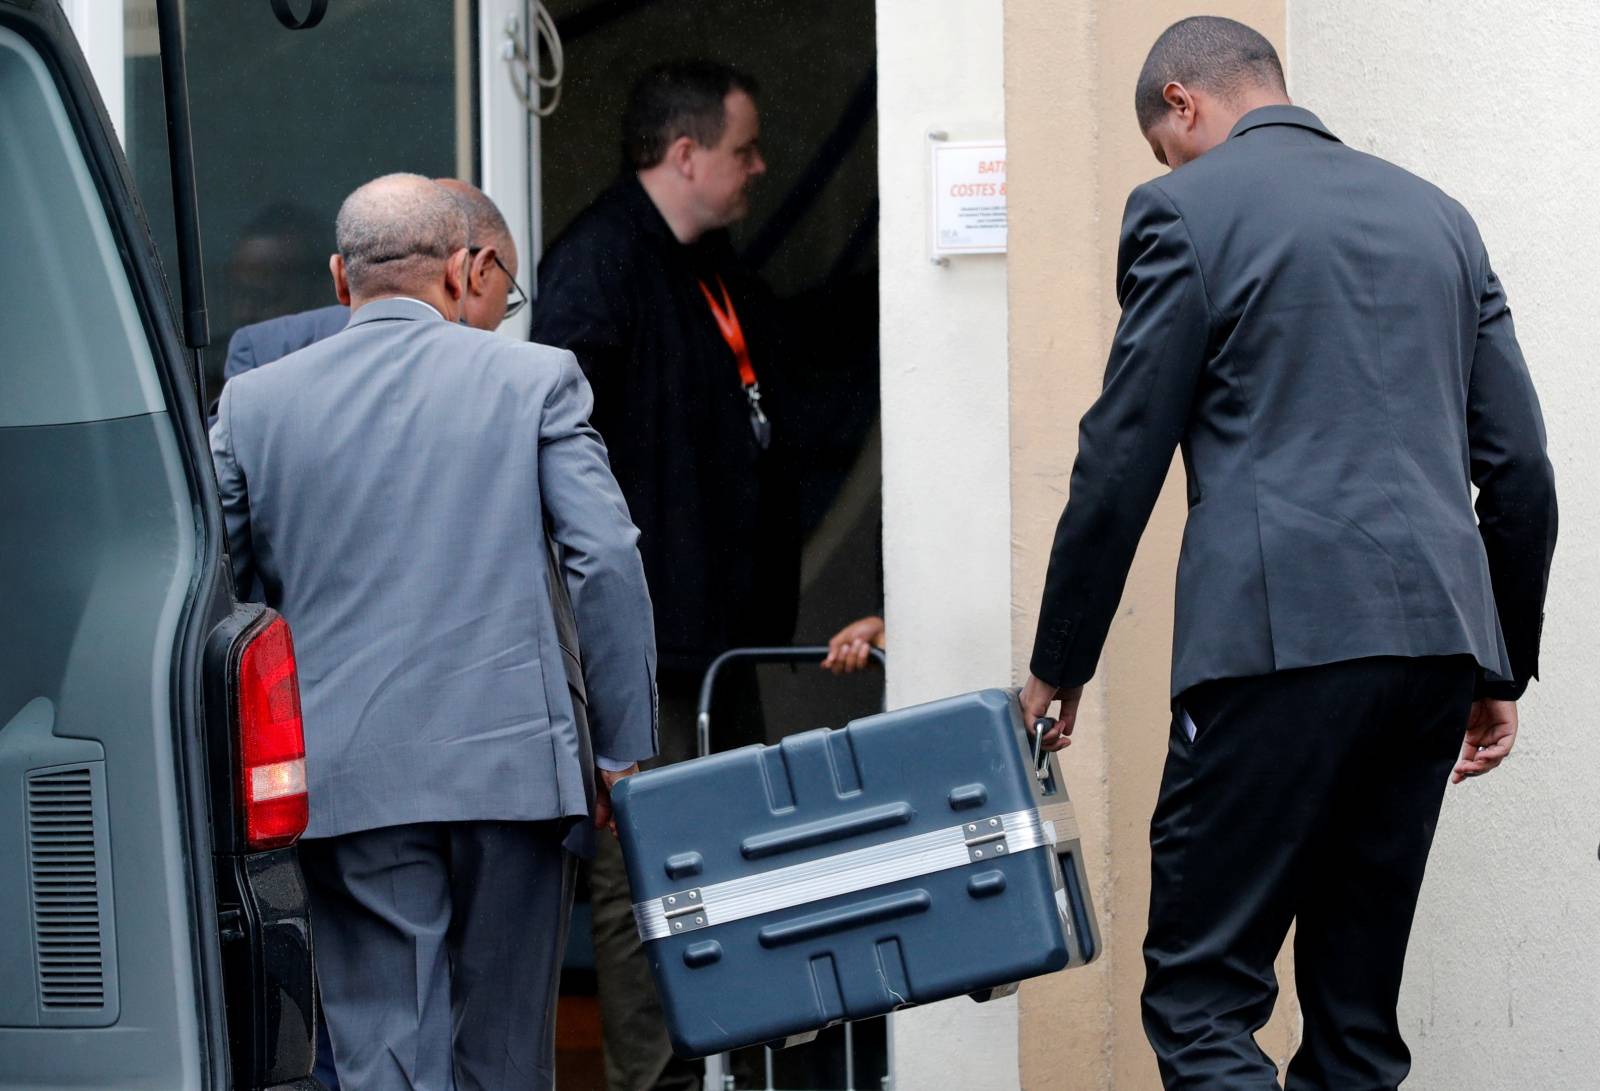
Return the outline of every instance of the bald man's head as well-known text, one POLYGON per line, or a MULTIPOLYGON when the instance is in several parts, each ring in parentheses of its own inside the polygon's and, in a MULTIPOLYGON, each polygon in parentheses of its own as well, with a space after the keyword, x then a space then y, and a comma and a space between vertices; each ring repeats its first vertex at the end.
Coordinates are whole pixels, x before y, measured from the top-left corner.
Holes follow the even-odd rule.
POLYGON ((461 203, 452 193, 427 178, 413 174, 391 174, 372 180, 352 192, 341 207, 336 220, 337 245, 350 295, 360 300, 392 295, 416 295, 420 297, 438 281, 451 256, 469 246, 469 222, 461 203))
POLYGON ((457 200, 468 220, 468 233, 471 258, 467 267, 462 316, 468 324, 480 329, 493 330, 506 318, 511 298, 519 299, 518 307, 527 302, 515 280, 518 267, 518 253, 507 223, 494 202, 475 186, 459 179, 439 178, 434 181, 457 200))
POLYGON ((459 201, 468 221, 469 247, 497 246, 503 250, 511 240, 510 230, 501 212, 491 199, 474 185, 459 179, 451 178, 434 179, 436 184, 446 189, 459 201))

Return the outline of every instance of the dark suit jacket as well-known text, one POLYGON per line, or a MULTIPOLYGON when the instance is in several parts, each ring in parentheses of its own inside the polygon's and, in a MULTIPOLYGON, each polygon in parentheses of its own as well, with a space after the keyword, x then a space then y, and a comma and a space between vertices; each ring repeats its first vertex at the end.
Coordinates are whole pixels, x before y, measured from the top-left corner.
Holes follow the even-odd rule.
POLYGON ((1473 655, 1484 670, 1484 692, 1514 697, 1536 673, 1543 600, 1556 531, 1556 501, 1542 418, 1505 299, 1473 220, 1455 200, 1402 169, 1344 146, 1310 112, 1279 105, 1246 114, 1222 146, 1131 193, 1118 258, 1119 323, 1100 398, 1082 419, 1077 460, 1051 557, 1031 667, 1040 680, 1069 687, 1092 677, 1137 544, 1178 446, 1187 472, 1189 513, 1179 562, 1172 692, 1208 679, 1252 675, 1370 656, 1473 655))
POLYGON ((347 307, 336 305, 277 317, 238 328, 230 338, 223 373, 224 382, 241 373, 271 362, 341 331, 348 324, 350 312, 347 307))

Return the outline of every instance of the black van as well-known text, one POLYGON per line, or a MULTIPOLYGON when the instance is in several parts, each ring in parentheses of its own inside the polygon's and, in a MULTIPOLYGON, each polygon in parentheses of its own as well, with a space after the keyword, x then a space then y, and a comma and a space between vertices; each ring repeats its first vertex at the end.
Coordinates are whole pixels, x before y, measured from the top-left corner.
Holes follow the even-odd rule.
POLYGON ((280 617, 234 598, 192 357, 180 342, 172 304, 127 166, 72 33, 55 0, 0 0, 0 1091, 62 1087, 166 1090, 312 1088, 314 986, 306 893, 293 846, 306 822, 304 759, 292 642, 280 617))

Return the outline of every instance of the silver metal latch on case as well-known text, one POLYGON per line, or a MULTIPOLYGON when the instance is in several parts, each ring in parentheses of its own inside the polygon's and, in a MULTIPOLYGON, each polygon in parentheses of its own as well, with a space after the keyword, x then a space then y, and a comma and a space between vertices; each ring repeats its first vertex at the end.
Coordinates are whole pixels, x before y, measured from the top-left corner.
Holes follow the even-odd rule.
POLYGON ((699 888, 694 888, 664 896, 659 901, 671 933, 676 934, 707 927, 708 919, 699 888))
POLYGON ((1004 820, 997 815, 964 824, 962 828, 970 860, 974 862, 1005 856, 1008 850, 1004 820))

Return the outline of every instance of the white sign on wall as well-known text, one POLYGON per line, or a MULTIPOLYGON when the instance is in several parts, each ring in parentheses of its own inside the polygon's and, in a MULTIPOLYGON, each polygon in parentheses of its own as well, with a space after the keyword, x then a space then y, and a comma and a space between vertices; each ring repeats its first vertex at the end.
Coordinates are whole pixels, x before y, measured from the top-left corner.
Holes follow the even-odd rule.
POLYGON ((957 142, 935 139, 930 141, 932 159, 931 244, 934 258, 963 254, 1005 253, 1007 246, 1006 149, 1004 141, 977 141, 957 142))

